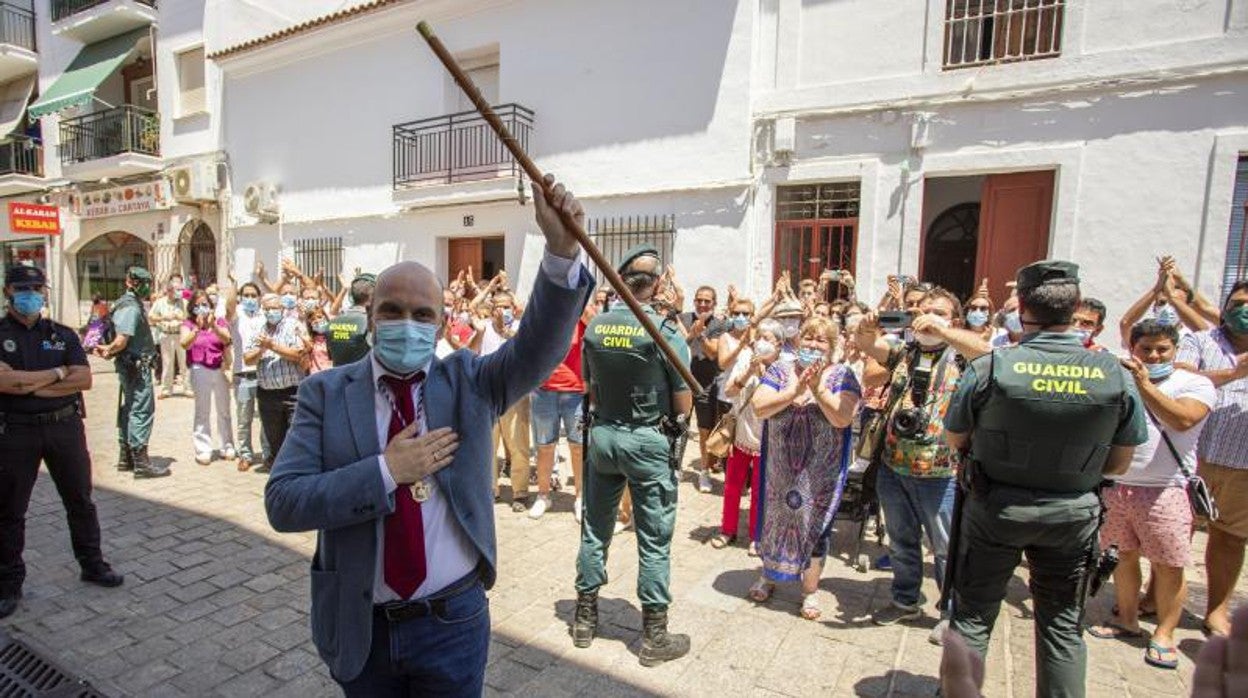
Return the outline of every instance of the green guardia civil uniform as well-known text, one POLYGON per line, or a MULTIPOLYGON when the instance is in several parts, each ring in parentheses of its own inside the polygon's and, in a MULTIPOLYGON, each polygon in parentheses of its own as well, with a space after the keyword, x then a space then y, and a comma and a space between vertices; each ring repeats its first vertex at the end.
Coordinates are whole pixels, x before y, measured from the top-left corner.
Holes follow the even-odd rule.
MULTIPOLYGON (((129 338, 125 349, 114 358, 119 382, 120 400, 117 418, 118 438, 120 444, 131 449, 146 447, 149 441, 154 421, 155 404, 152 366, 157 352, 142 300, 134 290, 127 290, 114 304, 111 317, 116 333, 129 338)), ((149 285, 152 277, 146 269, 132 266, 127 275, 149 285)))
MULTIPOLYGON (((608 581, 605 566, 622 493, 627 484, 632 495, 633 517, 639 553, 638 597, 644 609, 665 610, 670 602, 670 547, 676 517, 678 474, 669 464, 669 442, 659 429, 660 419, 671 412, 672 394, 689 388, 625 304, 618 302, 614 308, 597 316, 585 330, 582 348, 582 360, 588 384, 593 417, 585 452, 582 537, 577 564, 576 591, 583 593, 595 592, 608 581)), ((675 324, 646 306, 647 311, 684 362, 689 362, 689 351, 675 324)))
MULTIPOLYGON (((1001 603, 1022 555, 1027 556, 1035 608, 1036 696, 1085 696, 1086 648, 1082 637, 1084 576, 1099 556, 1097 537, 1101 515, 1098 491, 1111 447, 1141 445, 1147 436, 1143 405, 1133 383, 1112 353, 1087 351, 1074 333, 1037 332, 1026 335, 1018 346, 1000 349, 973 361, 963 375, 944 422, 948 431, 971 434, 970 461, 977 473, 963 506, 957 568, 953 586, 951 626, 981 655, 985 654, 1001 603)), ((1043 261, 1021 269, 1018 286, 1022 291, 1046 283, 1078 283, 1077 267, 1069 262, 1043 261)))

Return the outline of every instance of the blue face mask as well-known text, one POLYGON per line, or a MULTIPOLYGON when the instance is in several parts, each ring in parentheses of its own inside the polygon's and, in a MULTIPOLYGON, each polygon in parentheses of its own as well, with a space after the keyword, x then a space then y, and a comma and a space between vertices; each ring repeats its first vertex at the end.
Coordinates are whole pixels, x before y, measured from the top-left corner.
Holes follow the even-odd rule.
POLYGON ((319 304, 316 299, 304 299, 301 303, 301 307, 305 312, 313 310, 317 308, 319 304))
POLYGON ((1167 305, 1160 307, 1156 312, 1156 318, 1157 322, 1164 326, 1171 327, 1178 325, 1180 320, 1178 313, 1173 306, 1167 305))
POLYGON ((1087 330, 1074 330, 1075 335, 1078 337, 1081 344, 1086 347, 1090 346, 1092 341, 1092 333, 1087 330))
POLYGON ((1174 373, 1175 367, 1172 362, 1163 362, 1165 363, 1147 364, 1146 366, 1150 380, 1156 382, 1167 378, 1174 373))
POLYGON ((804 368, 812 365, 824 357, 824 353, 818 350, 805 347, 800 347, 797 352, 797 362, 800 367, 804 368))
POLYGON ((426 365, 433 355, 436 341, 437 328, 434 324, 418 322, 410 320, 377 321, 373 339, 373 351, 383 366, 399 375, 408 375, 426 365))
POLYGON ((281 300, 282 306, 286 309, 292 309, 296 307, 297 300, 295 296, 287 294, 282 296, 281 300))
POLYGON ((279 309, 267 309, 264 313, 267 322, 271 325, 276 325, 280 323, 284 316, 284 312, 279 309))
POLYGON ((1019 313, 1015 311, 1013 312, 1007 313, 1004 319, 1004 327, 1010 332, 1016 334, 1021 334, 1024 328, 1019 313))
POLYGON ((505 309, 502 313, 502 320, 505 325, 511 325, 514 320, 514 311, 510 309, 505 309))
POLYGON ((312 324, 312 331, 317 334, 324 334, 328 331, 328 327, 329 323, 326 321, 318 321, 312 324))
POLYGON ((239 304, 246 313, 253 314, 259 310, 259 303, 258 299, 252 298, 242 298, 239 304))
POLYGON ((966 320, 969 327, 976 328, 982 328, 988 323, 989 315, 988 311, 984 310, 973 310, 967 313, 966 320))
POLYGON ((731 322, 732 330, 739 331, 746 329, 750 323, 749 316, 737 315, 732 318, 731 322))
POLYGON ((15 311, 20 314, 28 317, 38 315, 44 307, 45 303, 45 298, 41 292, 30 290, 22 290, 14 292, 13 297, 12 304, 15 311))

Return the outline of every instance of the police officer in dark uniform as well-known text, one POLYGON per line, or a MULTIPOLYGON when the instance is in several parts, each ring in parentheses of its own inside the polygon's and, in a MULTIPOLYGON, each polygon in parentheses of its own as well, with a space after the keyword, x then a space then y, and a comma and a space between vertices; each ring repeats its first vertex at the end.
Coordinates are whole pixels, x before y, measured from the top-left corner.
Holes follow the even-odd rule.
MULTIPOLYGON (((623 302, 594 318, 584 332, 582 363, 589 392, 591 423, 585 453, 582 532, 576 583, 578 599, 572 632, 575 646, 588 648, 597 629, 597 591, 607 580, 605 565, 618 507, 625 485, 631 491, 639 560, 637 595, 642 605, 644 634, 639 662, 650 667, 686 655, 690 646, 688 635, 667 634, 667 609, 670 602, 670 545, 674 530, 677 503, 678 463, 672 463, 673 444, 660 428, 666 423, 670 433, 686 430, 692 401, 690 389, 623 302)), ((618 270, 635 297, 643 304, 677 354, 687 359, 689 350, 673 320, 668 320, 649 307, 663 267, 656 248, 644 245, 629 250, 618 270)))
POLYGON ((151 275, 144 267, 134 266, 127 271, 126 290, 113 306, 111 317, 115 335, 108 344, 97 347, 96 354, 104 358, 114 359, 119 383, 120 399, 117 421, 120 452, 118 470, 132 470, 136 479, 165 477, 171 474, 168 465, 155 465, 150 458, 148 448, 155 410, 153 367, 157 359, 157 352, 143 302, 151 293, 151 275))
POLYGON ((949 442, 963 453, 964 496, 956 566, 952 587, 952 628, 983 656, 1008 584, 1023 554, 1028 560, 1035 611, 1037 696, 1085 696, 1086 650, 1081 632, 1086 590, 1098 558, 1097 534, 1101 520, 1100 485, 1105 476, 1121 474, 1129 468, 1134 447, 1146 441, 1145 413, 1137 391, 1116 358, 1107 353, 1088 351, 1070 325, 1080 300, 1078 266, 1064 261, 1041 261, 1020 269, 1017 278, 1020 317, 1027 331, 1019 345, 1000 349, 974 360, 963 374, 945 420, 949 442))
POLYGON ((352 281, 349 292, 352 305, 347 310, 330 320, 327 341, 330 358, 334 366, 342 366, 357 361, 367 355, 370 349, 367 339, 369 311, 377 277, 372 274, 360 274, 352 281))
POLYGON ((92 377, 85 352, 74 330, 40 316, 46 302, 46 279, 42 269, 17 265, 7 270, 4 291, 9 310, 0 322, 0 619, 15 612, 26 573, 22 557, 25 540, 25 515, 41 461, 45 463, 66 509, 73 551, 80 566, 83 581, 107 587, 121 586, 123 579, 102 558, 97 510, 91 498, 91 465, 83 422, 82 391, 91 388, 92 377))

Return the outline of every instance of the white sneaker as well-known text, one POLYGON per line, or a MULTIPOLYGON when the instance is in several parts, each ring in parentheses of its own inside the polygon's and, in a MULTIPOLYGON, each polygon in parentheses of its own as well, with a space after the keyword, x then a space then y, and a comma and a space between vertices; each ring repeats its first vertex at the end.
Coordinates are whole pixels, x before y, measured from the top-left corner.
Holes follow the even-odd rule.
POLYGON ((203 465, 208 465, 213 461, 211 454, 202 454, 195 456, 195 460, 198 464, 203 465))
POLYGON ((928 639, 930 643, 939 646, 943 646, 944 636, 949 627, 949 619, 941 619, 930 633, 928 639))
POLYGON ((709 475, 704 469, 698 473, 698 490, 702 493, 712 493, 712 483, 709 475))
POLYGON ((536 519, 541 518, 550 506, 550 497, 547 495, 538 495, 534 503, 528 513, 529 518, 536 519))
POLYGON ((582 519, 582 499, 579 497, 577 497, 574 502, 574 518, 577 523, 581 523, 582 519))
POLYGON ((231 446, 227 446, 222 453, 222 459, 231 461, 235 459, 237 455, 235 449, 231 446))

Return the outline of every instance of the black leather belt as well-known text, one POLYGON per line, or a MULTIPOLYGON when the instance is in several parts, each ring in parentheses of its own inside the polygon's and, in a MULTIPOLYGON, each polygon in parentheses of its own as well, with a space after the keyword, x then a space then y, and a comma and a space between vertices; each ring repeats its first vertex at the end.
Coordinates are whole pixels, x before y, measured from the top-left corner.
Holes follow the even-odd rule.
POLYGON ((479 573, 475 570, 440 591, 425 598, 402 602, 393 602, 374 606, 375 614, 385 617, 389 622, 396 623, 433 615, 444 615, 448 601, 474 588, 480 581, 479 573))
POLYGON ((56 410, 39 413, 0 413, 0 423, 27 425, 43 425, 61 422, 79 414, 78 405, 71 404, 56 410))

